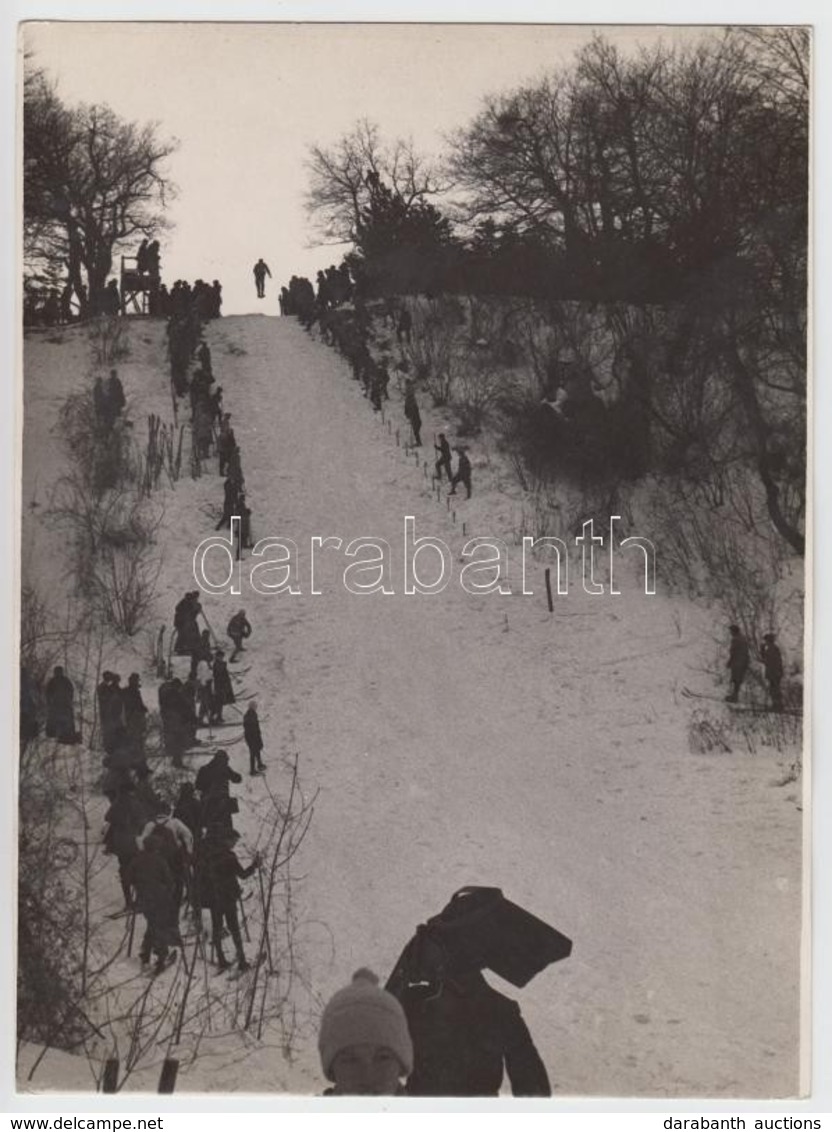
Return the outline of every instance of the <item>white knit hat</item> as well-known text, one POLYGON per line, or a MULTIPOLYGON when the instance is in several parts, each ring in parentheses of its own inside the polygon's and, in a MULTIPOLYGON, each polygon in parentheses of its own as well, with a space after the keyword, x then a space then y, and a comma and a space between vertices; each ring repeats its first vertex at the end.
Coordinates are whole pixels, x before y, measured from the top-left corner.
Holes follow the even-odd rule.
POLYGON ((390 1049, 396 1055, 405 1077, 411 1073, 413 1064, 413 1049, 404 1012, 399 1002, 393 995, 379 987, 377 976, 365 967, 354 973, 351 984, 337 992, 329 1001, 322 1016, 318 1044, 323 1071, 328 1080, 333 1080, 332 1065, 338 1053, 349 1046, 367 1043, 390 1049))

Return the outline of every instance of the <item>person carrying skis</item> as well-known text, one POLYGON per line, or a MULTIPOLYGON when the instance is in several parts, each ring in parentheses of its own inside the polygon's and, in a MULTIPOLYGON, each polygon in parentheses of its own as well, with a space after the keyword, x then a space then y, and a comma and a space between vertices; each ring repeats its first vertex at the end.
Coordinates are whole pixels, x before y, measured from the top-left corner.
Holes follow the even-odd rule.
POLYGON ((781 686, 783 675, 783 663, 781 651, 775 641, 775 636, 772 632, 764 635, 760 654, 764 667, 765 678, 767 682, 773 709, 777 713, 783 711, 783 704, 781 686))
POLYGON ((729 630, 731 637, 728 660, 726 666, 729 670, 732 688, 731 692, 725 697, 726 702, 737 703, 740 688, 744 680, 748 669, 750 656, 748 644, 746 638, 737 625, 730 625, 729 630))
POLYGON ((257 711, 257 700, 251 700, 243 717, 244 736, 248 748, 250 759, 250 775, 254 776, 265 770, 264 764, 261 756, 263 748, 263 743, 257 711))
POLYGON ((253 629, 247 619, 245 610, 241 609, 230 620, 227 627, 227 634, 234 644, 234 649, 228 663, 234 662, 239 652, 244 651, 244 647, 242 642, 250 637, 253 629))
POLYGON ((263 298, 265 294, 265 277, 268 275, 271 279, 271 273, 267 265, 261 257, 254 266, 253 270, 258 298, 263 298))

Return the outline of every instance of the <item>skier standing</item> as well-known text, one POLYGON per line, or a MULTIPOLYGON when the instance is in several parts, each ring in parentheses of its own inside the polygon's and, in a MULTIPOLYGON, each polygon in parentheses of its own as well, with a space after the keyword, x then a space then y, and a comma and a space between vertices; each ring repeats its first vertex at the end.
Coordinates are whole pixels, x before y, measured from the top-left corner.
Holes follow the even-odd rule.
POLYGON ((257 711, 257 700, 251 700, 243 717, 244 735, 249 752, 250 760, 250 775, 254 776, 265 770, 261 755, 263 748, 263 743, 257 711))
POLYGON ((271 273, 267 265, 261 257, 254 266, 253 270, 258 298, 263 298, 265 294, 265 277, 268 275, 271 279, 271 273))
POLYGON ((234 851, 239 835, 234 830, 213 836, 202 843, 196 869, 197 883, 201 906, 210 909, 212 928, 212 938, 217 964, 220 970, 226 970, 230 965, 223 952, 222 942, 225 925, 231 935, 236 953, 238 969, 244 971, 250 968, 244 951, 238 916, 238 906, 241 896, 239 880, 249 878, 260 866, 260 856, 255 853, 251 864, 246 868, 242 867, 234 851))

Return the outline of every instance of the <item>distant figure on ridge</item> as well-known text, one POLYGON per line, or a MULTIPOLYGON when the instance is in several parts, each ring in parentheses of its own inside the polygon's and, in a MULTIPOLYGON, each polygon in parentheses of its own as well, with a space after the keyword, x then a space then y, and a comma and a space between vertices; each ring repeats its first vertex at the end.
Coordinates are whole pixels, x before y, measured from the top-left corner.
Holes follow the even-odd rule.
POLYGON ((267 265, 261 257, 254 266, 253 271, 254 274, 258 298, 263 298, 265 295, 265 278, 267 274, 271 279, 271 273, 267 265))

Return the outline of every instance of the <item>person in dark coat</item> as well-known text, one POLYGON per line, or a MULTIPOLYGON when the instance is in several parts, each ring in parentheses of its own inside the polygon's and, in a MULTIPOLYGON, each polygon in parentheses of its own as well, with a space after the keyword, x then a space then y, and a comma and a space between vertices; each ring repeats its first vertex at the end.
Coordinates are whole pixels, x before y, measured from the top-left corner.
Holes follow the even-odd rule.
POLYGON ((245 955, 238 917, 238 907, 241 896, 240 879, 248 879, 260 866, 260 856, 255 853, 251 864, 246 868, 242 867, 234 850, 239 835, 232 831, 206 838, 201 844, 196 867, 196 882, 201 907, 210 909, 212 928, 212 939, 217 965, 222 970, 227 969, 230 965, 224 954, 222 944, 224 929, 226 925, 235 948, 239 971, 248 970, 250 966, 245 955))
POLYGON ((729 670, 732 688, 730 693, 725 697, 726 702, 733 703, 737 702, 740 689, 748 669, 750 657, 748 644, 746 638, 737 625, 731 625, 729 629, 731 639, 730 643, 728 660, 726 666, 729 670))
POLYGON ((399 315, 396 327, 396 335, 399 343, 405 341, 409 344, 411 342, 412 326, 412 316, 408 308, 404 307, 399 315))
POLYGON ((76 744, 78 740, 74 718, 74 686, 65 674, 62 666, 55 666, 52 676, 45 686, 46 710, 46 736, 64 744, 76 744))
POLYGON ((211 350, 207 343, 203 340, 200 344, 197 350, 197 359, 201 368, 208 376, 212 376, 212 365, 211 350))
POLYGON ((271 279, 271 273, 268 266, 261 257, 254 266, 253 270, 258 298, 263 298, 265 294, 265 277, 268 275, 271 279))
POLYGON ((202 661, 212 662, 213 652, 211 641, 210 631, 206 629, 201 632, 198 643, 191 655, 191 664, 190 675, 192 679, 195 676, 198 664, 202 661))
POLYGON ((185 892, 190 868, 194 852, 194 838, 186 825, 170 813, 169 808, 164 808, 146 824, 140 833, 137 842, 139 849, 151 842, 165 858, 174 880, 174 905, 177 926, 183 896, 185 892))
POLYGON ((244 736, 249 751, 250 761, 250 775, 254 776, 265 770, 264 764, 261 755, 263 748, 263 743, 257 711, 257 700, 251 700, 243 717, 244 736))
POLYGON ((176 633, 175 651, 177 655, 190 655, 200 645, 200 632, 197 619, 202 612, 202 607, 199 601, 199 591, 192 591, 185 594, 175 608, 174 625, 176 633))
POLYGON ((123 386, 120 380, 116 369, 111 369, 106 389, 111 417, 114 419, 120 415, 126 406, 126 399, 123 386))
POLYGON ((214 710, 212 719, 213 723, 223 723, 223 710, 226 705, 234 704, 236 700, 224 653, 219 649, 214 656, 213 671, 214 710))
POLYGON ((471 499, 471 465, 465 449, 461 446, 456 448, 458 455, 458 461, 457 470, 451 480, 451 488, 450 495, 456 494, 456 487, 457 483, 462 482, 466 489, 468 499, 471 499))
POLYGON ((145 741, 147 726, 146 718, 148 710, 142 699, 140 677, 138 673, 132 673, 128 680, 128 685, 121 695, 124 717, 124 723, 129 744, 137 762, 143 761, 145 757, 145 741))
POLYGON ((182 766, 182 755, 189 745, 190 726, 189 721, 185 716, 182 692, 182 683, 179 678, 163 681, 158 690, 158 698, 162 729, 164 750, 174 766, 182 766))
POLYGON ((103 380, 99 374, 94 383, 93 390, 93 402, 96 419, 99 425, 109 427, 112 421, 109 409, 109 401, 104 387, 103 380))
POLYGON ((764 672, 768 687, 773 709, 776 713, 782 711, 783 705, 781 686, 783 675, 783 664, 782 655, 773 633, 764 634, 760 655, 764 666, 764 672))
POLYGON ((170 949, 179 938, 175 901, 175 880, 169 865, 151 837, 142 848, 137 850, 128 870, 128 882, 135 888, 137 909, 145 916, 146 928, 139 950, 139 955, 143 968, 150 962, 152 952, 157 958, 155 973, 160 973, 168 963, 170 949))
POLYGON ((421 446, 420 432, 422 423, 420 414, 413 387, 412 381, 408 380, 405 387, 404 413, 410 424, 413 432, 414 440, 414 445, 417 447, 421 446))
POLYGON ((105 670, 97 689, 98 715, 102 746, 109 756, 114 752, 115 737, 118 731, 124 724, 123 705, 121 690, 118 686, 118 678, 116 674, 105 670))
POLYGON ((148 258, 147 254, 148 246, 148 241, 145 237, 141 242, 136 255, 136 269, 139 274, 144 274, 148 269, 148 258))
POLYGON ((130 870, 138 849, 137 839, 144 825, 145 819, 144 809, 136 796, 132 782, 122 779, 122 784, 105 815, 104 819, 108 826, 104 840, 105 852, 114 854, 118 861, 119 877, 125 902, 125 908, 129 909, 133 903, 130 878, 130 870))
POLYGON ((229 474, 224 483, 224 498, 222 514, 215 527, 215 531, 230 526, 232 517, 240 514, 240 486, 238 481, 229 474))
POLYGON ((414 1067, 405 1090, 409 1096, 498 1096, 506 1072, 514 1096, 551 1096, 551 1089, 547 1073, 517 1004, 492 988, 478 970, 446 973, 439 993, 409 993, 403 1003, 414 1048, 414 1067))
POLYGON ((439 458, 435 461, 435 473, 437 478, 441 481, 443 468, 450 484, 453 478, 451 449, 444 433, 439 433, 438 439, 439 443, 434 445, 435 449, 439 454, 439 458))
POLYGON ((20 715, 19 734, 20 740, 23 744, 37 737, 40 731, 40 725, 38 717, 38 700, 34 683, 27 668, 21 664, 20 669, 20 715))
POLYGON ((229 659, 229 663, 235 660, 239 652, 244 651, 244 647, 242 642, 250 637, 253 629, 247 619, 245 610, 241 609, 230 620, 227 627, 227 633, 234 645, 234 649, 229 659))
POLYGON ((194 783, 184 782, 181 786, 173 811, 173 816, 183 823, 190 831, 196 845, 201 835, 201 805, 196 795, 194 783))
POLYGON ((219 462, 219 476, 226 475, 228 461, 231 450, 236 446, 235 434, 230 422, 232 416, 228 413, 224 413, 220 421, 217 443, 217 451, 219 462))
POLYGON ((242 776, 231 768, 227 752, 218 750, 210 761, 201 767, 196 776, 195 785, 198 792, 204 796, 208 794, 217 787, 228 797, 230 783, 238 784, 242 782, 242 776))

